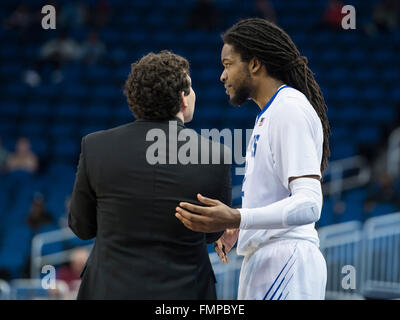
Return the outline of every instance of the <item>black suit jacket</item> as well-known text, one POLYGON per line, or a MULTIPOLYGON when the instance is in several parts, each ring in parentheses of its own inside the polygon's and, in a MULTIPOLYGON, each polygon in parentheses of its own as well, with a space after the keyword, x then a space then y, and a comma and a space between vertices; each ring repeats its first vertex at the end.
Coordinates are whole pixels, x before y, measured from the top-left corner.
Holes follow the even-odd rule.
POLYGON ((186 228, 175 216, 175 208, 182 201, 200 204, 195 197, 197 193, 220 200, 227 205, 231 205, 231 181, 230 164, 223 164, 223 156, 231 151, 219 143, 211 142, 190 129, 186 129, 181 121, 174 117, 173 122, 140 120, 108 130, 92 133, 82 139, 81 151, 69 214, 69 226, 78 237, 84 240, 96 237, 95 243, 82 274, 82 281, 77 299, 216 299, 215 278, 210 262, 206 244, 214 241, 220 237, 221 233, 209 234, 194 232, 186 228), (208 158, 210 164, 150 164, 148 160, 153 155, 168 160, 170 141, 172 153, 188 151, 192 147, 191 155, 199 161, 208 158), (176 129, 178 135, 183 132, 192 134, 192 145, 185 141, 178 141, 175 149, 173 133, 176 129), (166 149, 156 147, 163 142, 162 133, 165 135, 166 149), (213 155, 221 164, 211 164, 213 155), (158 134, 160 139, 154 137, 151 132, 158 134))

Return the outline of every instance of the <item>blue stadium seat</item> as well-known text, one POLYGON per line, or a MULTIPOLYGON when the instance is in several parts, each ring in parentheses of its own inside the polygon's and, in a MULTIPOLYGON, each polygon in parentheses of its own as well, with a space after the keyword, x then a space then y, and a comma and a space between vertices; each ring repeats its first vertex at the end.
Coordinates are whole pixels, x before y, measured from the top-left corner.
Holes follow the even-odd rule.
POLYGON ((387 203, 378 203, 374 208, 371 213, 371 217, 380 216, 382 215, 394 213, 399 211, 397 207, 395 205, 387 203))
POLYGON ((0 101, 0 116, 3 117, 11 117, 15 118, 20 114, 22 110, 22 106, 15 98, 11 98, 9 99, 5 98, 0 101))
POLYGON ((120 122, 120 121, 124 123, 126 122, 133 121, 134 119, 131 111, 128 106, 122 105, 120 106, 118 106, 112 110, 112 118, 117 121, 120 122))
POLYGON ((19 125, 18 132, 20 136, 29 137, 29 138, 34 137, 42 136, 44 134, 46 125, 43 121, 39 120, 40 121, 34 121, 31 119, 19 125))
POLYGON ((355 140, 357 142, 364 145, 370 145, 379 142, 379 141, 381 137, 381 132, 379 128, 378 127, 370 126, 365 126, 367 127, 362 127, 358 130, 355 133, 353 137, 355 140))
MULTIPOLYGON (((348 103, 356 98, 357 94, 357 92, 355 88, 349 85, 347 85, 337 89, 335 93, 337 99, 341 100, 345 103, 348 103)), ((346 107, 346 111, 347 113, 347 109, 346 107)))
POLYGON ((88 96, 88 90, 82 84, 74 82, 71 82, 70 85, 66 86, 64 91, 64 95, 67 96, 81 99, 88 96))
POLYGON ((50 127, 48 129, 49 135, 52 137, 62 137, 60 138, 67 137, 72 137, 75 135, 77 136, 79 133, 78 128, 76 123, 72 122, 67 122, 63 121, 65 122, 56 122, 52 123, 50 127))
POLYGON ((9 271, 12 278, 21 277, 21 273, 27 263, 30 252, 30 246, 32 234, 30 229, 25 225, 21 225, 14 227, 10 227, 7 231, 2 245, 0 249, 0 269, 3 268, 9 271))
POLYGON ((47 99, 43 99, 41 103, 31 103, 26 105, 24 111, 24 115, 29 119, 39 118, 43 121, 50 116, 54 110, 54 107, 48 104, 47 99))
POLYGON ((360 48, 354 47, 346 53, 346 57, 349 61, 350 63, 355 64, 364 63, 366 59, 368 59, 369 58, 367 53, 364 49, 360 48))
POLYGON ((356 199, 348 200, 350 199, 345 199, 345 203, 346 207, 345 211, 341 220, 341 222, 351 221, 355 220, 362 221, 364 220, 363 211, 363 203, 360 199, 354 198, 356 199))
POLYGON ((390 99, 393 101, 393 105, 395 102, 398 106, 400 99, 400 90, 398 90, 398 87, 392 87, 392 88, 389 94, 390 99))
POLYGON ((17 54, 19 48, 14 45, 10 43, 8 43, 8 45, 1 46, 0 49, 0 55, 4 60, 4 61, 10 58, 11 58, 17 54))
POLYGON ((355 188, 357 189, 353 189, 346 192, 345 197, 344 196, 345 201, 349 201, 362 202, 366 199, 367 193, 365 188, 355 188))
POLYGON ((372 69, 373 68, 366 67, 362 67, 364 68, 359 68, 355 70, 352 74, 352 78, 356 81, 357 81, 361 83, 372 83, 370 82, 374 80, 375 75, 372 69))
POLYGON ((111 117, 112 113, 112 107, 102 102, 103 103, 100 103, 92 104, 84 108, 82 108, 82 118, 96 120, 103 120, 105 121, 111 117))
POLYGON ((46 157, 49 155, 49 143, 47 139, 42 136, 38 136, 36 137, 32 137, 30 138, 31 146, 32 151, 39 157, 39 159, 46 157))
POLYGON ((5 148, 9 151, 13 149, 15 144, 15 137, 17 134, 16 130, 17 126, 17 122, 16 119, 10 120, 4 119, 0 119, 0 137, 2 137, 2 143, 5 148), (9 137, 13 137, 11 142, 9 141, 9 137))
POLYGON ((10 96, 15 97, 22 97, 32 92, 31 88, 28 87, 28 86, 18 82, 13 82, 15 83, 10 83, 7 88, 7 91, 10 96))
POLYGON ((65 158, 70 159, 78 155, 78 146, 79 142, 78 141, 74 139, 64 138, 57 138, 52 147, 53 154, 56 159, 61 159, 65 157, 65 158))
MULTIPOLYGON (((17 184, 8 189, 7 193, 9 197, 10 204, 6 213, 4 220, 7 226, 15 226, 20 225, 25 223, 25 220, 29 213, 32 200, 34 194, 33 185, 32 181, 24 179, 18 179, 17 184)), ((15 179, 15 174, 21 174, 19 173, 13 173, 14 177, 11 178, 15 179)), ((15 183, 15 180, 10 183, 15 183)))
POLYGON ((53 190, 52 192, 48 191, 46 194, 46 207, 49 213, 55 222, 58 222, 60 217, 65 213, 65 201, 68 196, 72 193, 73 188, 63 188, 63 190, 59 189, 60 185, 56 185, 57 190, 53 190))
POLYGON ((116 87, 111 85, 101 85, 95 87, 92 92, 92 95, 99 99, 112 99, 117 97, 122 94, 122 89, 116 87))
POLYGON ((386 49, 384 47, 374 53, 373 57, 374 61, 378 64, 387 63, 385 62, 394 60, 392 50, 386 49))
POLYGON ((358 95, 363 99, 368 100, 372 103, 376 103, 377 104, 382 102, 380 101, 384 99, 384 95, 383 92, 380 87, 376 86, 371 86, 358 95))
POLYGON ((324 200, 320 218, 316 223, 317 228, 332 224, 333 222, 333 200, 327 197, 325 197, 324 200))
POLYGON ((387 69, 386 68, 377 75, 383 79, 385 85, 389 86, 397 81, 397 83, 400 79, 400 76, 398 71, 397 70, 393 68, 387 69))
MULTIPOLYGON (((340 67, 336 67, 327 74, 326 75, 327 78, 326 79, 330 81, 334 81, 338 83, 340 83, 344 80, 342 79, 346 79, 349 73, 347 69, 339 66, 340 67)), ((330 64, 334 63, 333 60, 334 62, 336 58, 333 58, 325 63, 330 64)))
POLYGON ((44 83, 43 84, 34 89, 34 92, 37 96, 48 99, 56 97, 65 90, 65 86, 64 85, 61 87, 54 84, 50 84, 44 83))
POLYGON ((66 176, 69 177, 75 177, 76 170, 77 166, 77 163, 73 165, 69 163, 67 164, 63 162, 57 161, 53 161, 49 166, 46 174, 46 178, 49 184, 52 184, 58 181, 63 184, 62 178, 66 176))
MULTIPOLYGON (((6 64, 2 64, 0 67, 0 75, 6 79, 20 79, 22 76, 23 70, 21 65, 19 64, 8 63, 6 64)), ((23 92, 24 85, 23 85, 19 83, 9 83, 8 86, 8 90, 9 90, 15 93, 15 92, 19 92, 19 93, 23 92)))
POLYGON ((331 160, 334 160, 346 158, 354 156, 357 154, 356 148, 352 142, 343 143, 345 142, 336 145, 332 147, 331 148, 331 160))
POLYGON ((108 126, 99 124, 100 123, 94 124, 89 124, 91 123, 83 125, 80 129, 80 136, 83 137, 91 133, 98 132, 96 131, 104 130, 108 129, 108 126))
POLYGON ((367 111, 365 109, 361 108, 356 104, 355 104, 350 101, 346 102, 348 101, 344 102, 347 106, 337 115, 339 120, 343 123, 349 124, 358 122, 360 118, 360 115, 364 115, 362 114, 367 111))
POLYGON ((62 105, 57 106, 54 113, 58 119, 69 120, 75 120, 79 119, 81 112, 81 107, 77 105, 66 105, 62 104, 62 105))
POLYGON ((83 74, 83 75, 85 78, 85 79, 97 82, 99 82, 99 84, 104 85, 104 79, 107 79, 109 72, 107 68, 98 66, 88 66, 83 74))
POLYGON ((381 105, 377 105, 372 107, 372 109, 367 113, 370 121, 374 121, 377 123, 385 124, 389 125, 391 123, 396 119, 396 115, 397 113, 395 108, 389 105, 381 105))

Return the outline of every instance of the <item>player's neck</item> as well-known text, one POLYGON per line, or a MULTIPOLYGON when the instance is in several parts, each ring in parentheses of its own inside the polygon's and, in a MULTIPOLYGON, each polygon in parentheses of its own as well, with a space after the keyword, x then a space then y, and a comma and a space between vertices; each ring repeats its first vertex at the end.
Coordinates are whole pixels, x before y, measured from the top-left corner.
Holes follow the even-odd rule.
POLYGON ((254 101, 259 107, 262 110, 278 89, 284 84, 282 81, 268 77, 268 78, 263 79, 263 81, 261 81, 255 96, 253 99, 254 101))

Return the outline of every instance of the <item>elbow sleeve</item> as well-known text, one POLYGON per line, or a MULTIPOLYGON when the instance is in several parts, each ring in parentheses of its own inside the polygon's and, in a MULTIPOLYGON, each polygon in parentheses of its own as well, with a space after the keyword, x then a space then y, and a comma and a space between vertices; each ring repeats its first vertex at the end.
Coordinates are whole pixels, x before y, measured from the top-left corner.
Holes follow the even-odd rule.
POLYGON ((284 209, 285 213, 284 221, 288 226, 310 224, 319 220, 322 208, 322 191, 320 182, 318 180, 311 178, 300 178, 293 180, 290 184, 290 189, 291 187, 293 201, 287 204, 286 208, 284 209))
POLYGON ((240 229, 268 229, 285 228, 291 226, 296 226, 310 224, 319 220, 322 207, 322 190, 320 181, 312 178, 297 178, 290 183, 291 196, 271 204, 265 207, 246 209, 240 209, 241 217, 240 229))

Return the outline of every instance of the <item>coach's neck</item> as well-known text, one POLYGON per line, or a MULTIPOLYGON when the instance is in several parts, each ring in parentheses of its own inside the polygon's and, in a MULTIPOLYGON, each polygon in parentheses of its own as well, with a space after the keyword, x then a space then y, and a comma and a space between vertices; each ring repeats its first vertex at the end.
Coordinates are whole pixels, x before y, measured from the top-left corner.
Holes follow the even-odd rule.
POLYGON ((184 116, 182 111, 179 112, 174 116, 179 119, 184 123, 185 123, 185 121, 184 116))

